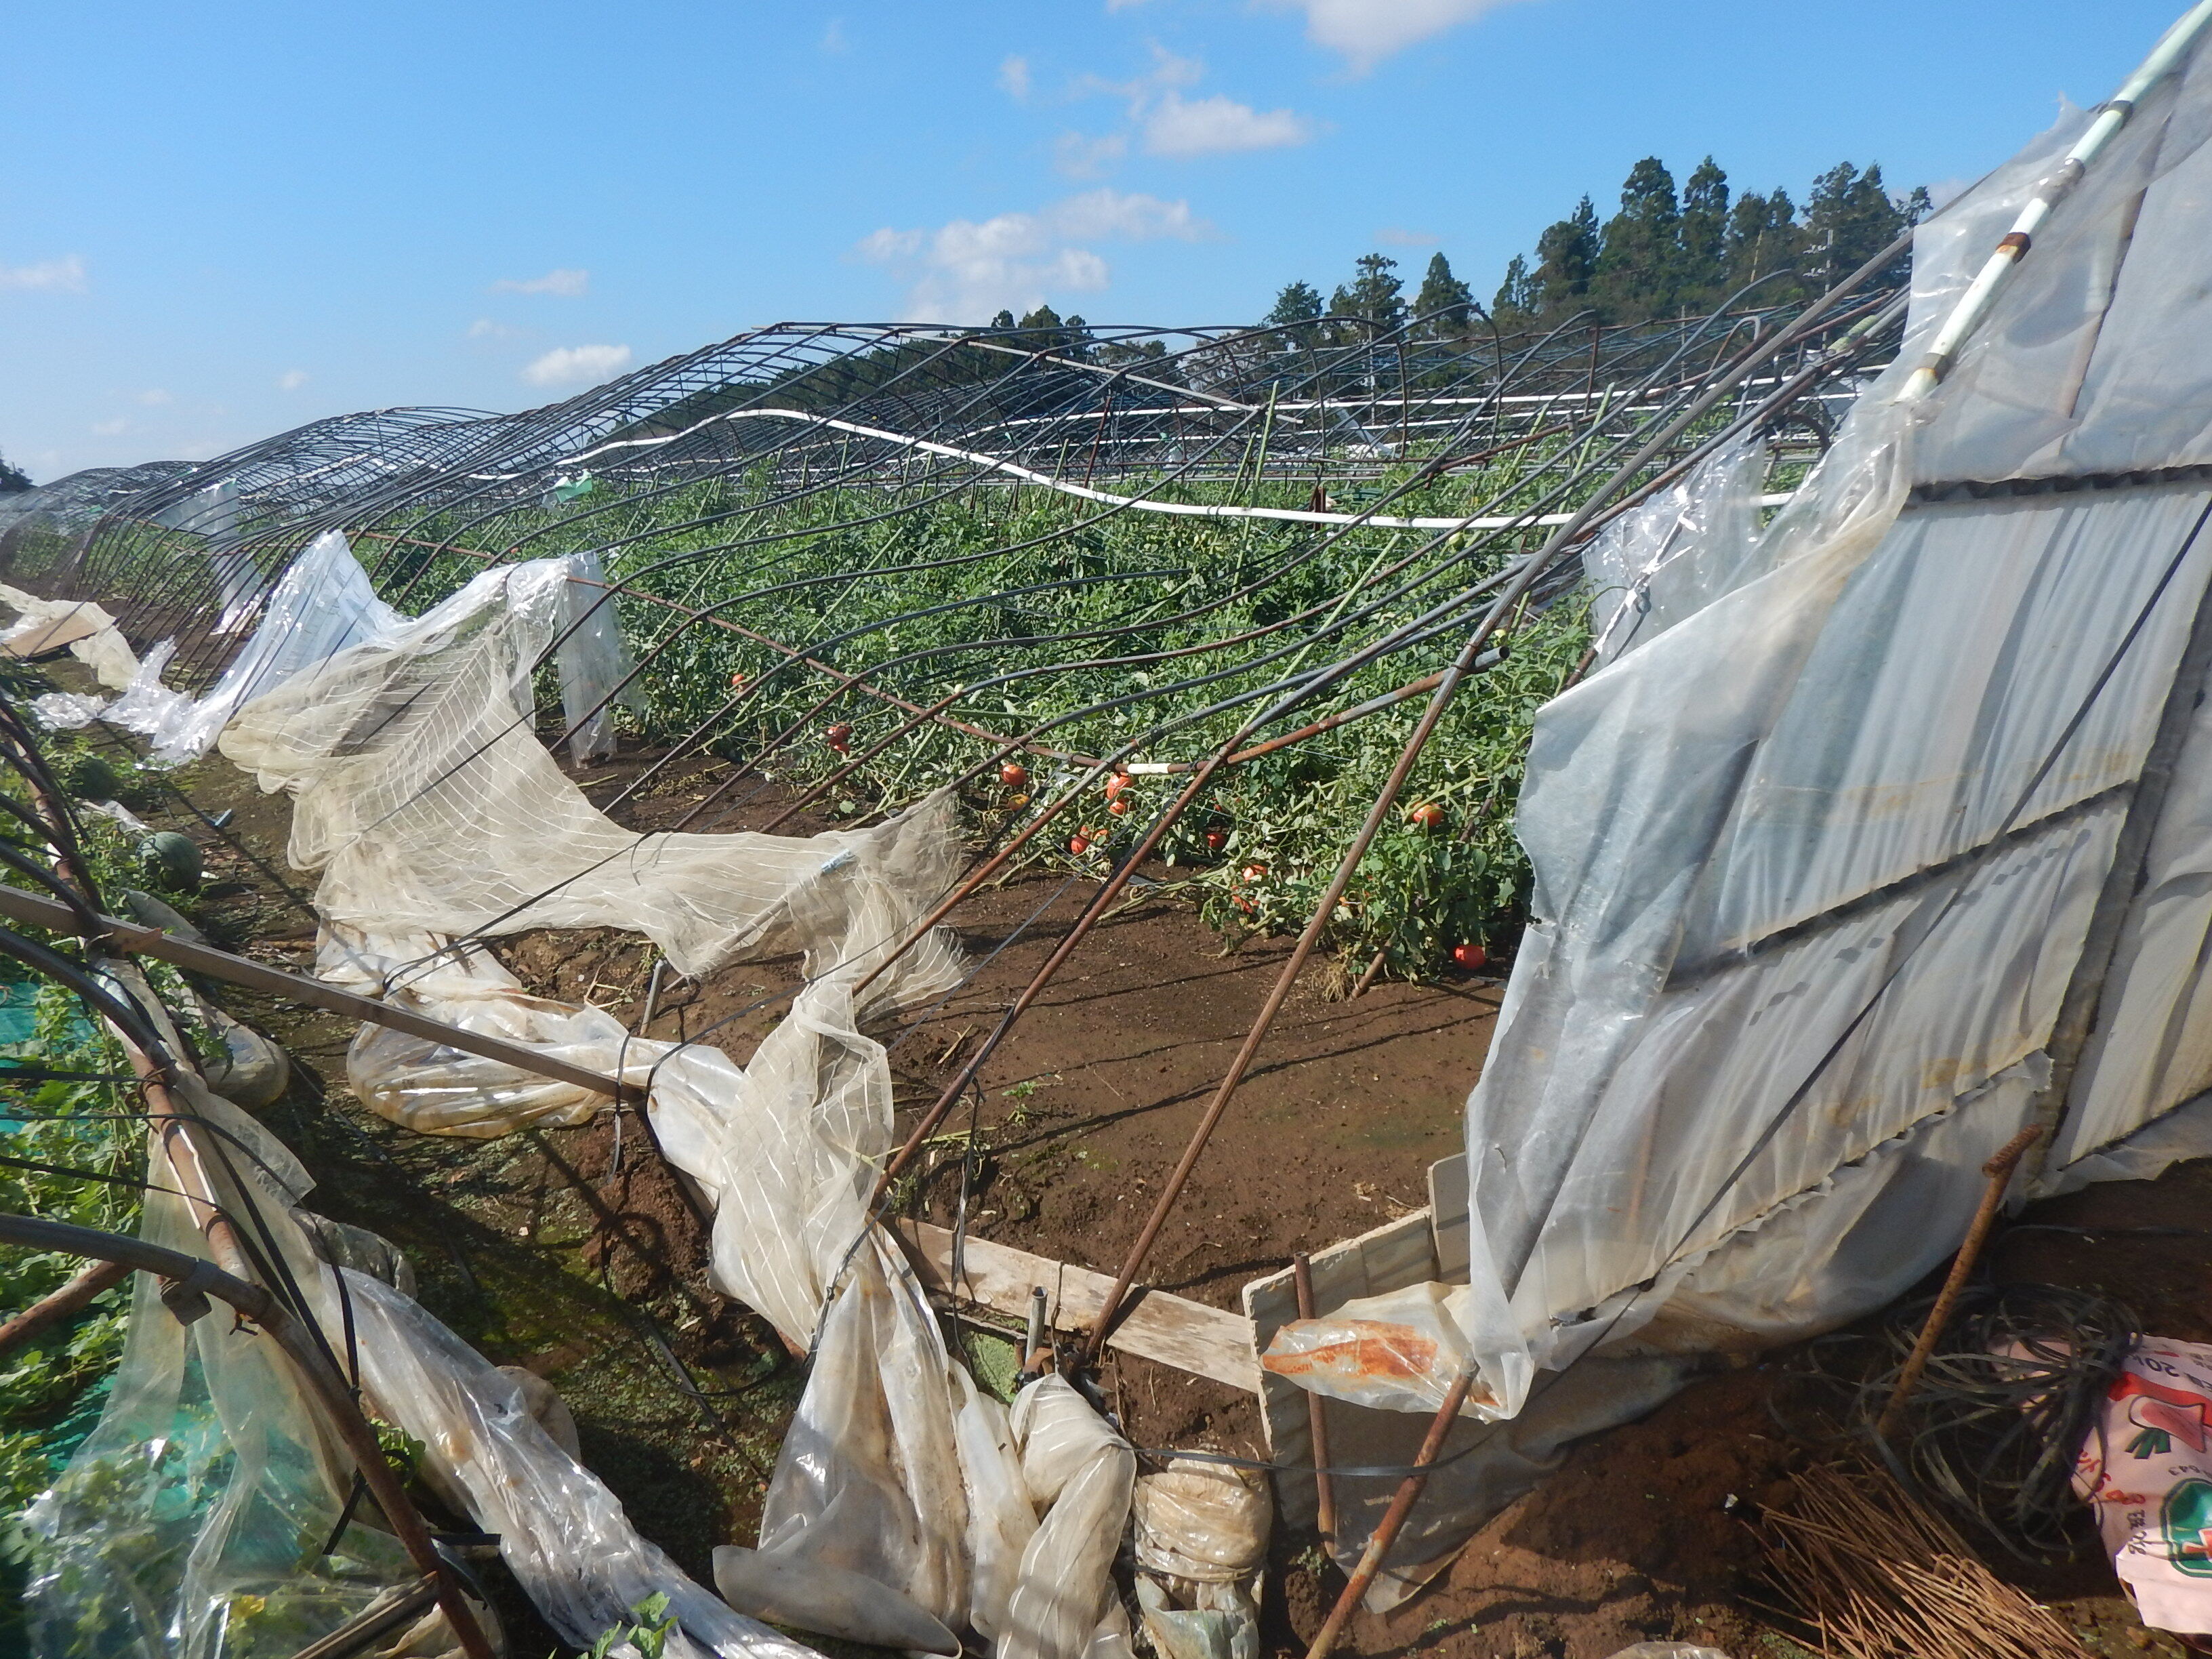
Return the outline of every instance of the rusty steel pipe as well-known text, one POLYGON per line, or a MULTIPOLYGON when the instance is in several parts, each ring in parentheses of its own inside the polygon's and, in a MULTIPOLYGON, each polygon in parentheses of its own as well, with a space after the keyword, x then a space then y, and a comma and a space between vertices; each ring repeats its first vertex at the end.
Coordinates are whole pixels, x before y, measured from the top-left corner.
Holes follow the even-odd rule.
MULTIPOLYGON (((1316 1482, 1316 1528, 1324 1542, 1333 1546, 1337 1535, 1337 1514, 1323 1395, 1316 1390, 1307 1390, 1310 1442, 1316 1482)), ((1299 1320, 1310 1321, 1317 1316, 1309 1255, 1302 1251, 1292 1257, 1293 1281, 1299 1320)))
POLYGON ((1425 1436, 1413 1467, 1405 1477, 1346 1586, 1307 1651, 1306 1659, 1327 1659, 1373 1581, 1422 1492, 1450 1428, 1465 1401, 1476 1372, 1471 1364, 1456 1377, 1425 1436))

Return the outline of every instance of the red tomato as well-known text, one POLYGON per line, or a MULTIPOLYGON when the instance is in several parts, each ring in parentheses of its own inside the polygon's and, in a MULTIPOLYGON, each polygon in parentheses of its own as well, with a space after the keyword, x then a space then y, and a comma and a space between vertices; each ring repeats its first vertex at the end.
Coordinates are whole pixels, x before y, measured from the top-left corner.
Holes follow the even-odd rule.
POLYGON ((1452 952, 1453 960, 1461 968, 1470 970, 1479 969, 1486 964, 1486 952, 1481 945, 1468 941, 1455 946, 1452 952))
POLYGON ((1430 802, 1417 805, 1408 815, 1409 820, 1416 826, 1424 830, 1433 830, 1443 827, 1446 822, 1445 810, 1437 803, 1430 802))
POLYGON ((1104 794, 1109 801, 1115 799, 1128 785, 1130 781, 1126 774, 1115 774, 1109 776, 1103 786, 1104 794))
POLYGON ((1018 763, 1009 762, 1001 767, 999 774, 1002 785, 1010 789, 1019 790, 1028 783, 1030 775, 1024 767, 1018 763))
POLYGON ((1071 838, 1068 844, 1070 852, 1079 856, 1082 855, 1103 839, 1100 832, 1088 826, 1083 826, 1071 838))
POLYGON ((830 726, 825 733, 825 740, 830 747, 841 752, 849 749, 854 729, 849 723, 839 722, 830 726))
POLYGON ((1127 799, 1117 797, 1109 801, 1108 807, 1109 811, 1116 817, 1125 815, 1130 811, 1130 803, 1127 799))
POLYGON ((1218 854, 1224 848, 1229 837, 1227 831, 1218 829, 1211 829, 1205 833, 1205 844, 1209 853, 1218 854))
POLYGON ((733 689, 742 689, 747 683, 747 677, 743 672, 732 673, 730 684, 733 689))

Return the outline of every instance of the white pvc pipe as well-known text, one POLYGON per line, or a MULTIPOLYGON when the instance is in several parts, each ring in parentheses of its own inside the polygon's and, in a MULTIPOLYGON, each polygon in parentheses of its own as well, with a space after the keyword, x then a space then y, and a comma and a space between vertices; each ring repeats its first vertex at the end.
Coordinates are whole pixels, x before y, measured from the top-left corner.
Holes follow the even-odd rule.
POLYGON ((1899 402, 1917 401, 1933 392, 1975 328, 1985 319, 2007 278, 2030 248, 2034 235, 2111 140, 2126 125, 2141 97, 2172 70, 2212 19, 2212 0, 2201 0, 2171 27, 2114 97, 2106 102, 2048 179, 2034 192, 1937 332, 1923 362, 1914 369, 1899 396, 1899 402))
MULTIPOLYGON (((717 422, 757 418, 793 421, 884 441, 981 466, 1041 487, 1118 508, 1173 515, 1222 519, 1251 519, 1328 526, 1355 526, 1376 528, 1462 531, 1558 526, 1568 522, 1572 514, 1495 517, 1403 517, 1166 501, 1113 494, 1058 479, 1000 457, 801 410, 766 408, 729 411, 707 418, 684 432, 659 438, 619 441, 604 444, 569 459, 564 465, 574 467, 613 450, 657 447, 675 441, 717 422)), ((1779 505, 1790 499, 1787 494, 1761 497, 1762 506, 1779 505)))

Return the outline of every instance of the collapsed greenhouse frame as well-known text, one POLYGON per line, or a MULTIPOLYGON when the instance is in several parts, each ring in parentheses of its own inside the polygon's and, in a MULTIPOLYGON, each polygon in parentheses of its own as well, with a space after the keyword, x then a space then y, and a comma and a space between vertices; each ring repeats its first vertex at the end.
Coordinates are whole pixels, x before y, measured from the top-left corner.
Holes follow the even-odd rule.
MULTIPOLYGON (((1269 681, 1267 653, 1199 677, 1233 686, 1241 717, 1210 704, 1085 755, 1049 741, 1092 707, 1012 733, 958 717, 965 684, 930 696, 883 688, 886 661, 840 667, 828 641, 749 637, 769 657, 680 738, 670 757, 733 735, 732 712, 781 669, 827 690, 749 747, 732 785, 864 696, 884 707, 888 735, 847 734, 799 798, 814 799, 913 733, 957 732, 970 778, 1029 762, 1062 764, 1057 801, 998 827, 1000 843, 905 933, 922 940, 948 910, 1107 778, 1167 776, 1182 787, 1144 831, 1113 848, 1084 919, 1007 1016, 1004 1031, 1222 769, 1418 702, 1425 708, 1332 886, 1310 912, 1273 1007, 1322 936, 1337 897, 1455 690, 1510 654, 1483 647, 1539 601, 1570 592, 1588 532, 1668 489, 1739 433, 1789 418, 1824 437, 1865 363, 1893 342, 1903 302, 1883 283, 1893 250, 1798 317, 1752 313, 1622 333, 1613 341, 1562 328, 1507 360, 1500 342, 1419 369, 1412 332, 1352 347, 1270 350, 1268 336, 1222 333, 1156 358, 1135 332, 1113 339, 1134 358, 1112 368, 991 338, 902 330, 773 330, 636 375, 552 411, 479 421, 412 411, 322 424, 165 482, 105 514, 52 564, 34 509, 9 547, 57 594, 128 593, 117 620, 142 641, 173 631, 186 643, 167 672, 225 717, 279 688, 267 657, 226 685, 216 672, 315 540, 333 528, 370 547, 378 602, 421 602, 469 570, 546 550, 601 561, 564 572, 562 610, 530 665, 556 663, 611 602, 635 649, 635 668, 570 675, 557 737, 586 755, 606 741, 605 712, 696 631, 748 638, 728 599, 697 607, 642 586, 617 562, 667 526, 605 538, 591 521, 727 476, 765 480, 771 507, 845 491, 854 472, 926 502, 1030 489, 1101 510, 1039 538, 1050 546, 1117 515, 1305 528, 1319 547, 1378 532, 1415 541, 1370 567, 1425 603, 1409 619, 1362 599, 1363 637, 1338 624, 1356 590, 1330 595, 1253 630, 1265 639, 1327 614, 1269 681), (816 354, 834 339, 892 387, 836 388, 831 409, 769 414, 765 400, 838 376, 816 354), (1544 456, 1484 501, 1423 501, 1455 465, 1505 452, 1544 456), (1228 735, 1171 759, 1145 759, 1209 717, 1228 735), (1304 670, 1304 651, 1334 631, 1357 647, 1331 664, 1304 670), (1224 488, 1307 500, 1304 505, 1182 498, 1224 488), (1440 429, 1472 453, 1408 451, 1416 428, 1440 429), (1012 365, 998 381, 961 378, 975 350, 1012 365), (665 635, 631 624, 638 611, 678 618, 665 635), (743 441, 759 427, 787 434, 763 449, 743 441), (1395 374, 1402 389, 1391 420, 1380 389, 1395 374), (1333 499, 1365 484, 1370 501, 1333 499), (175 580, 142 582, 150 564, 175 580)), ((1096 673, 1219 648, 1053 660, 1007 678, 1096 673)), ((875 1195, 972 1080, 980 1054, 875 1176, 875 1195)), ((1141 1272, 1145 1240, 1125 1264, 1090 1334, 1092 1353, 1141 1272)), ((1217 1121, 1267 1030, 1264 1013, 1208 1115, 1217 1121)), ((1030 644, 1036 635, 962 641, 961 653, 1030 644)), ((856 996, 903 953, 895 950, 858 980, 856 996)), ((496 922, 502 929, 547 895, 531 893, 496 922)), ((849 569, 809 580, 852 583, 849 569)))

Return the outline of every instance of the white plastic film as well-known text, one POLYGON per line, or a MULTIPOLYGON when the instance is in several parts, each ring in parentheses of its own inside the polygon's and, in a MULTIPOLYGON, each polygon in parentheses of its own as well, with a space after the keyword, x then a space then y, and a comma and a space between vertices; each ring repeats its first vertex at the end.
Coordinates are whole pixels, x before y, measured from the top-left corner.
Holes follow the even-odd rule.
MULTIPOLYGON (((1125 1448, 1073 1395, 1085 1431, 1061 1409, 1030 1446, 949 1357, 934 1316, 892 1242, 868 1222, 866 1197, 892 1143, 891 1075, 854 991, 954 879, 961 856, 951 798, 940 794, 884 825, 811 837, 630 833, 603 817, 559 769, 535 733, 531 678, 592 586, 568 559, 489 570, 433 611, 301 669, 244 706, 221 738, 223 753, 294 799, 291 860, 321 875, 315 902, 325 921, 320 974, 647 1087, 659 1143, 714 1206, 713 1281, 767 1316, 794 1346, 816 1341, 814 1370, 763 1508, 762 1555, 866 1574, 955 1629, 967 1626, 1049 1659, 1127 1639, 1106 1612, 1112 1544, 1129 1502, 1125 1448), (787 1012, 742 1068, 714 1049, 634 1038, 609 1015, 532 998, 480 947, 450 941, 550 926, 621 927, 651 937, 678 971, 699 975, 743 954, 802 948, 808 976, 787 1012), (1068 1439, 1087 1447, 1079 1469, 1057 1471, 1052 1448, 1068 1439), (1070 1543, 1079 1525, 1109 1536, 1103 1556, 1070 1543)), ((355 1089, 374 1109, 424 1131, 478 1136, 586 1121, 604 1098, 438 1045, 371 1028, 349 1055, 355 1089)), ((933 934, 877 979, 870 1006, 890 1009, 955 983, 957 954, 933 934)), ((562 674, 571 721, 629 672, 616 653, 598 651, 598 667, 562 674)))
POLYGON ((635 684, 635 662, 617 625, 616 600, 606 585, 600 554, 593 550, 572 556, 564 605, 563 635, 556 648, 556 667, 571 754, 579 763, 613 755, 617 748, 612 713, 616 707, 641 711, 643 700, 635 684))
POLYGON ((1764 441, 1750 433, 1718 450, 1674 486, 1607 526, 1582 557, 1595 596, 1589 623, 1599 662, 1609 662, 1712 602, 1747 579, 1759 542, 1759 495, 1767 459, 1764 441))
POLYGON ((2159 298, 2135 299, 2148 247, 2203 249, 2212 193, 2190 184, 2212 116, 2212 85, 2195 66, 2146 100, 2127 136, 2070 196, 1937 396, 1907 406, 1895 394, 1969 274, 2081 125, 2072 116, 1920 231, 1906 348, 1857 404, 1821 465, 1747 556, 1723 535, 1712 557, 1761 573, 1610 660, 1540 714, 1518 818, 1536 872, 1532 917, 1468 1116, 1471 1283, 1373 1297, 1278 1340, 1322 1392, 1374 1389, 1372 1369, 1315 1362, 1353 1319, 1400 1326, 1430 1346, 1390 1403, 1431 1410, 1466 1352, 1481 1370, 1475 1411, 1514 1413, 1544 1376, 1588 1355, 1743 1351, 1837 1324, 1898 1294, 1953 1247, 1979 1193, 1978 1162, 2038 1115, 2064 1116, 2060 1159, 2103 1149, 2212 1083, 2192 1013, 2207 915, 2203 743, 2186 750, 2099 1017, 2111 1036, 2087 1055, 2071 1103, 2050 1100, 2059 1010, 2104 945, 2091 933, 2154 737, 2179 689, 2174 678, 2212 574, 2202 481, 2149 476, 2003 499, 1906 500, 1907 483, 2077 469, 2107 436, 2130 468, 2190 463, 2193 393, 2181 387, 2154 453, 2113 392, 2152 359, 2201 373, 2203 335, 2177 322, 2203 285, 2173 272, 2159 298))

